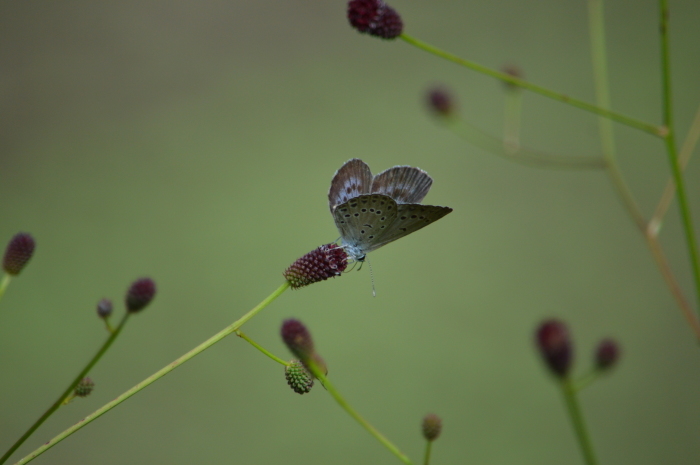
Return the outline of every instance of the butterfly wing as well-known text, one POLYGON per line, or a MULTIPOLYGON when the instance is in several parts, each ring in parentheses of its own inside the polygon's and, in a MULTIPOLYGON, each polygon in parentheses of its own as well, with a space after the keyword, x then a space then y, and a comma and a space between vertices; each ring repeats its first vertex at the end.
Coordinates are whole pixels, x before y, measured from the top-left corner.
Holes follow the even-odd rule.
POLYGON ((364 249, 365 253, 369 252, 400 238, 410 234, 438 220, 454 210, 449 207, 414 204, 399 204, 397 207, 397 212, 393 222, 388 225, 384 230, 382 235, 372 242, 370 247, 364 249))
POLYGON ((358 256, 375 249, 374 242, 380 240, 396 221, 399 208, 394 200, 387 196, 378 194, 361 195, 335 207, 332 211, 335 223, 344 244, 351 247, 351 253, 358 256))
POLYGON ((433 180, 425 171, 415 167, 405 166, 395 166, 384 171, 375 176, 373 180, 370 192, 389 196, 399 204, 419 204, 427 194, 431 187, 433 180))
POLYGON ((329 192, 329 206, 344 246, 350 255, 357 260, 363 260, 366 253, 373 251, 386 244, 418 230, 450 213, 452 209, 448 207, 422 205, 418 204, 427 194, 432 184, 432 178, 424 171, 418 168, 407 166, 395 166, 373 177, 369 168, 364 162, 358 159, 350 159, 334 175, 329 192))
POLYGON ((351 159, 344 164, 335 174, 332 180, 328 196, 329 200, 329 206, 332 215, 335 207, 361 195, 370 193, 373 178, 369 166, 359 159, 351 159))

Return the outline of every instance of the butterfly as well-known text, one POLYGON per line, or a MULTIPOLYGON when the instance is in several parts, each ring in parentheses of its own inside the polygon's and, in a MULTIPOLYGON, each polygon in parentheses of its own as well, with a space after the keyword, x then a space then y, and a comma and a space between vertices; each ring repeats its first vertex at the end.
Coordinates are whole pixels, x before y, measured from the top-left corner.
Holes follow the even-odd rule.
POLYGON ((349 256, 356 261, 363 262, 367 254, 391 242, 414 232, 452 212, 451 207, 424 205, 420 204, 432 185, 432 178, 424 171, 416 167, 404 166, 395 166, 373 176, 368 165, 359 159, 350 159, 334 174, 329 192, 329 207, 340 235, 342 244, 349 256))

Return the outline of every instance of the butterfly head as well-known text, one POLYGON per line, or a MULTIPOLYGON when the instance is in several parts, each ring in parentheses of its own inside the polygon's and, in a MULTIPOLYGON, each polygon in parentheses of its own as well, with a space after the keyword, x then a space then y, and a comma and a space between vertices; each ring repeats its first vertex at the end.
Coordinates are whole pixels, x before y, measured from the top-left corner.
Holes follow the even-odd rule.
POLYGON ((357 245, 353 245, 346 243, 343 239, 342 246, 348 255, 355 261, 360 263, 364 262, 366 257, 366 253, 357 245))

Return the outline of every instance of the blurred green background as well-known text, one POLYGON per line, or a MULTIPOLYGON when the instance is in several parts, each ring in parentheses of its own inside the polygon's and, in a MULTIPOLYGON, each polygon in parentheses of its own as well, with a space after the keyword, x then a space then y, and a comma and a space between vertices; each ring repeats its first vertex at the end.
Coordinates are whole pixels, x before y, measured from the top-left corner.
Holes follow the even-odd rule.
MULTIPOLYGON (((619 339, 624 356, 614 373, 582 392, 581 401, 601 463, 695 464, 700 457, 700 349, 664 284, 644 242, 629 220, 604 172, 542 170, 515 165, 466 144, 436 123, 424 107, 424 89, 437 82, 453 88, 465 119, 496 135, 503 129, 504 93, 500 83, 426 54, 402 42, 386 42, 356 33, 345 20, 346 2, 285 1, 207 2, 0 2, 0 242, 21 230, 33 233, 38 249, 28 268, 12 284, 0 306, 0 449, 5 450, 54 400, 107 336, 94 307, 105 296, 120 304, 127 286, 139 276, 152 276, 159 286, 155 303, 134 318, 91 375, 97 384, 94 394, 59 410, 15 455, 17 459, 209 337, 262 300, 282 282, 281 272, 299 256, 338 237, 327 206, 327 191, 333 173, 349 158, 361 157, 377 172, 399 163, 422 167, 436 180, 425 203, 452 206, 455 212, 432 226, 370 254, 378 296, 373 299, 368 268, 282 296, 244 327, 246 333, 279 356, 290 357, 277 336, 282 319, 296 316, 308 325, 337 385, 352 405, 418 463, 423 453, 420 420, 429 411, 444 417, 443 434, 434 447, 433 464, 582 463, 562 399, 533 349, 533 330, 543 318, 555 316, 569 323, 577 346, 577 374, 587 371, 596 342, 607 335, 619 339)), ((399 462, 337 407, 321 387, 301 397, 286 387, 282 368, 239 339, 231 336, 53 448, 33 463, 201 463, 382 464, 399 462)), ((517 63, 531 81, 593 102, 586 2, 470 2, 394 0, 409 34, 491 67, 517 63)), ((623 0, 607 4, 611 86, 614 109, 653 122, 660 122, 656 2, 623 0)), ((575 155, 599 154, 596 117, 531 94, 524 94, 523 142, 530 147, 575 155)), ((700 2, 671 1, 673 66, 679 136, 684 136, 700 99, 698 54, 700 2)), ((651 213, 669 174, 661 140, 616 124, 620 162, 646 214, 651 213)), ((689 298, 693 299, 684 243, 674 205, 661 238, 689 298)), ((696 161, 686 171, 695 219, 700 218, 700 170, 696 161)))

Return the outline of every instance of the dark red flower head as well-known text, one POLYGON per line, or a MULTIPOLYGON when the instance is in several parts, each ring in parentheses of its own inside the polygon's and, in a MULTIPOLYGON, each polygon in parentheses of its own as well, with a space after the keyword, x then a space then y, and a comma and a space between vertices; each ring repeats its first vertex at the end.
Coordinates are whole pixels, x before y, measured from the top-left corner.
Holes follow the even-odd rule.
POLYGON ((601 370, 606 370, 612 368, 618 361, 620 354, 620 350, 618 344, 613 339, 606 339, 601 341, 596 349, 595 358, 596 367, 601 370))
POLYGON ((18 233, 9 242, 6 249, 3 262, 3 269, 10 275, 18 275, 33 255, 35 248, 35 242, 32 236, 27 233, 18 233))
POLYGON ((422 427, 423 436, 429 441, 433 441, 439 437, 442 427, 442 421, 440 417, 434 414, 428 414, 423 418, 422 427))
POLYGON ((448 91, 442 87, 434 87, 428 91, 427 98, 427 102, 428 106, 436 115, 444 117, 450 116, 454 110, 454 100, 448 91))
POLYGON ((568 330, 565 324, 555 319, 544 321, 539 327, 536 334, 536 343, 544 360, 551 371, 556 375, 560 377, 566 377, 571 366, 573 350, 568 330))
POLYGON ((314 345, 310 333, 304 324, 298 320, 294 319, 288 319, 284 321, 280 331, 282 339, 292 353, 302 361, 302 363, 309 359, 314 352, 314 345))
POLYGON ((149 278, 141 278, 132 283, 126 295, 126 303, 127 311, 133 313, 140 311, 148 305, 154 297, 156 292, 156 287, 154 281, 149 278))
POLYGON ((321 246, 298 259, 282 274, 290 284, 293 289, 296 289, 340 275, 346 269, 348 256, 344 249, 334 243, 321 246))
POLYGON ((348 4, 347 16, 351 25, 360 32, 385 39, 394 39, 402 33, 403 24, 399 15, 396 11, 381 0, 351 0, 348 4))

